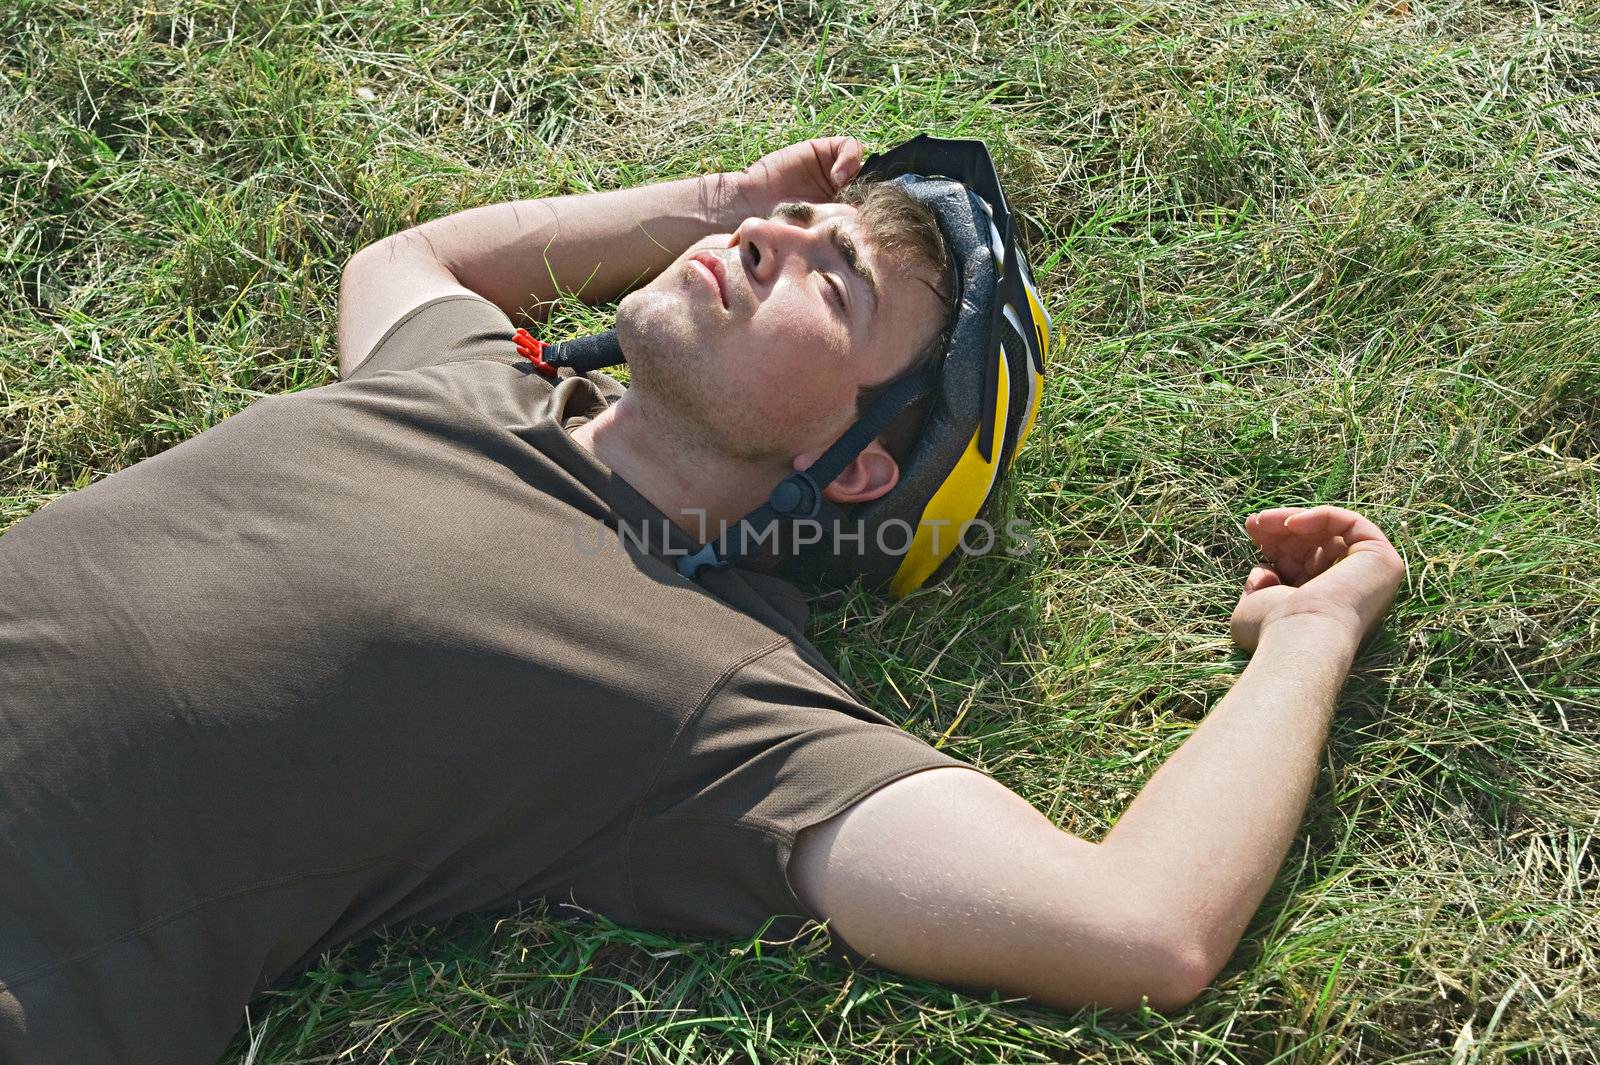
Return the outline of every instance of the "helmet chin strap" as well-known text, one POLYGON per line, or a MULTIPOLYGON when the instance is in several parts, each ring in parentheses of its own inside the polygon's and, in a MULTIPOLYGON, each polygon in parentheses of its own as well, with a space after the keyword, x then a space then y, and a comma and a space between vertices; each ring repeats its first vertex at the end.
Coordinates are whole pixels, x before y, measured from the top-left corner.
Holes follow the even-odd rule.
MULTIPOLYGON (((702 569, 725 567, 748 555, 753 546, 758 546, 773 523, 815 518, 821 510, 824 489, 905 409, 934 390, 940 377, 932 367, 894 382, 874 402, 867 412, 808 468, 789 474, 774 488, 766 502, 694 554, 678 559, 677 567, 680 574, 693 580, 702 569)), ((567 366, 579 373, 602 369, 625 363, 615 329, 555 344, 539 345, 542 362, 552 368, 567 366)))
POLYGON ((678 559, 677 567, 680 574, 693 580, 704 567, 719 568, 732 564, 750 553, 773 523, 815 518, 821 510, 824 489, 870 445, 899 413, 934 389, 939 378, 936 370, 928 369, 895 382, 875 400, 869 410, 807 469, 790 473, 774 488, 767 502, 751 512, 717 539, 704 545, 697 553, 678 559))
POLYGON ((576 372, 584 373, 626 363, 615 328, 600 333, 551 344, 541 344, 543 362, 552 367, 569 367, 576 372))

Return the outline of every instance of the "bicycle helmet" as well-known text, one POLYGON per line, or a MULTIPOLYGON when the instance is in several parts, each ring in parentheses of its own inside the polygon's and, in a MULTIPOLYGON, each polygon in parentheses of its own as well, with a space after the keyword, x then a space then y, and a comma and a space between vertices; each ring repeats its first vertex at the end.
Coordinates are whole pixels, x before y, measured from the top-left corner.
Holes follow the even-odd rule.
MULTIPOLYGON (((696 553, 677 560, 680 573, 692 579, 703 567, 728 565, 749 554, 786 525, 812 520, 831 532, 782 557, 785 574, 823 585, 844 585, 855 579, 900 598, 946 572, 970 524, 984 513, 1036 422, 1049 350, 1051 321, 1033 283, 990 155, 982 141, 940 139, 922 135, 865 162, 858 179, 894 182, 934 214, 948 248, 954 272, 947 347, 942 357, 883 388, 866 413, 810 467, 784 477, 764 504, 696 553), (933 399, 892 491, 877 499, 845 509, 826 502, 821 492, 900 412, 925 397, 933 399)), ((525 350, 537 362, 587 371, 623 362, 614 331, 602 335, 525 350)))

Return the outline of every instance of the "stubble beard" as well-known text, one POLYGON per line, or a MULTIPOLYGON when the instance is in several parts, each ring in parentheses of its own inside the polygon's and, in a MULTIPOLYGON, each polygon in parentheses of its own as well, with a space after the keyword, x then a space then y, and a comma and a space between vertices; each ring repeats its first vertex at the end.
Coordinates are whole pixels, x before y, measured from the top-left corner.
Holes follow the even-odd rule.
POLYGON ((740 398, 730 397, 718 381, 707 376, 715 372, 710 360, 703 357, 704 343, 685 329, 681 315, 671 313, 673 301, 645 288, 629 294, 619 303, 616 327, 619 342, 627 358, 631 392, 664 444, 688 452, 707 452, 741 463, 784 461, 784 456, 761 438, 759 427, 745 425, 736 408, 740 398))

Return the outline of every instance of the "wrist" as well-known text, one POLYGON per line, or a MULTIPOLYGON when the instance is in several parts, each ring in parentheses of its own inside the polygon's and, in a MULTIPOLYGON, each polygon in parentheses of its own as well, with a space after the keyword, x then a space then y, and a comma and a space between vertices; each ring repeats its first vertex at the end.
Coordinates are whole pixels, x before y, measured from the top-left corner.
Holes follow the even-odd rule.
POLYGON ((1321 653, 1341 659, 1347 664, 1353 660, 1363 635, 1358 619, 1349 619, 1326 613, 1300 612, 1281 616, 1263 623, 1256 650, 1256 655, 1281 651, 1294 654, 1321 653))
POLYGON ((753 202, 749 183, 743 171, 710 173, 699 179, 702 185, 700 202, 705 205, 704 220, 712 232, 733 232, 748 216, 768 214, 771 208, 753 202))

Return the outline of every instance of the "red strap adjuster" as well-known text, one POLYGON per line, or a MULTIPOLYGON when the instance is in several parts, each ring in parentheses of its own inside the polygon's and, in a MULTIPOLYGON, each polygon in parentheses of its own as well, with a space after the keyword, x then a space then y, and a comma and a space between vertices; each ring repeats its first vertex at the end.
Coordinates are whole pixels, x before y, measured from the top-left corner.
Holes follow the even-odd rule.
POLYGON ((546 361, 542 356, 547 344, 535 338, 524 328, 519 327, 514 331, 513 340, 520 354, 529 359, 540 373, 552 379, 557 377, 557 367, 546 361))

